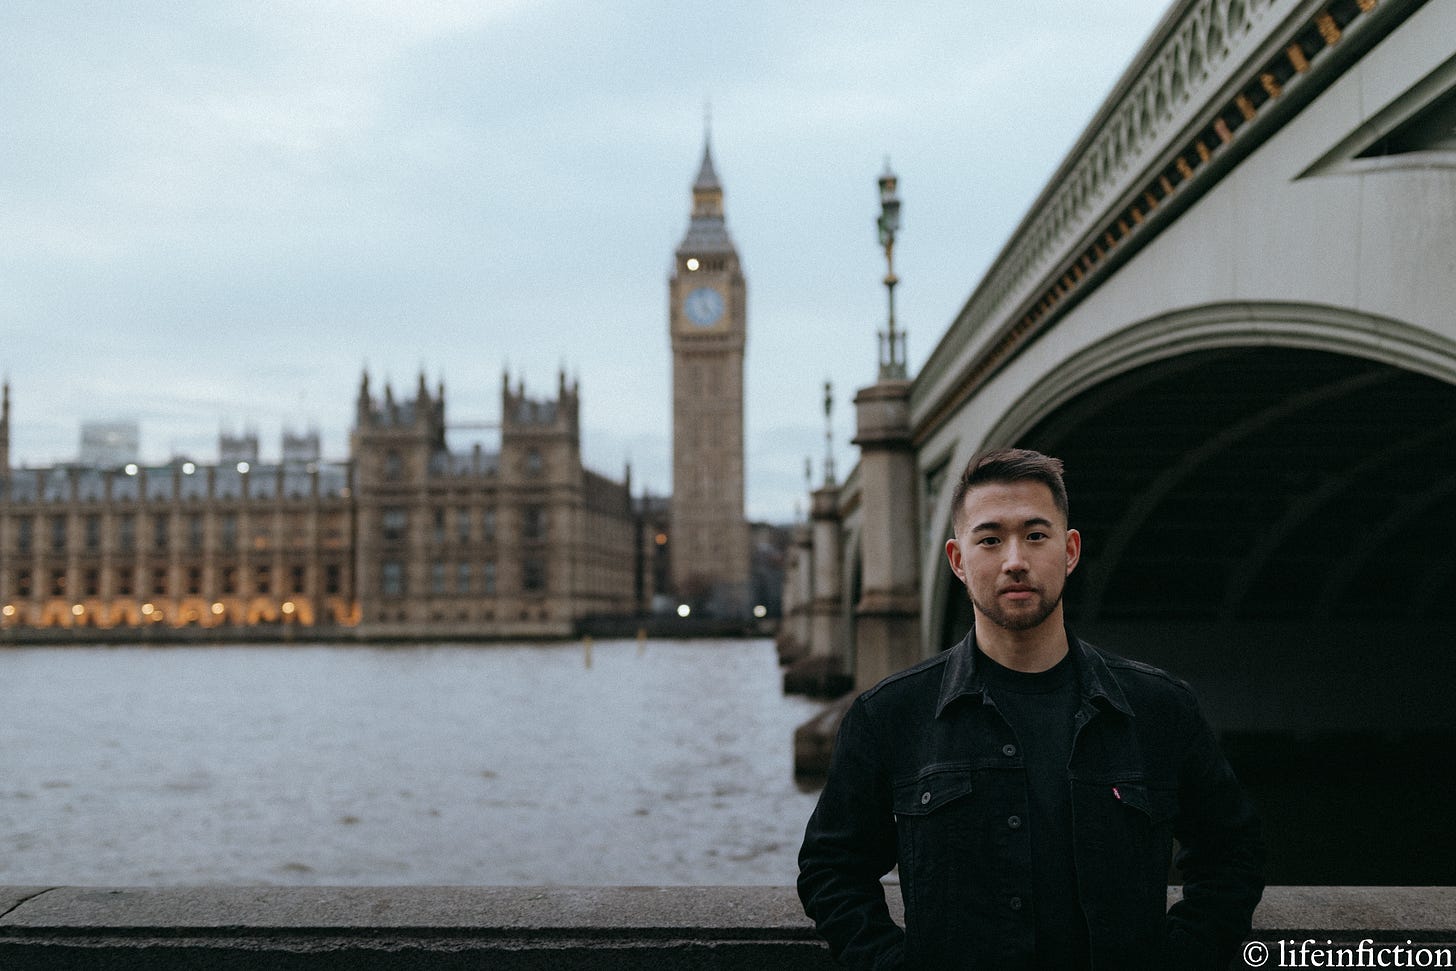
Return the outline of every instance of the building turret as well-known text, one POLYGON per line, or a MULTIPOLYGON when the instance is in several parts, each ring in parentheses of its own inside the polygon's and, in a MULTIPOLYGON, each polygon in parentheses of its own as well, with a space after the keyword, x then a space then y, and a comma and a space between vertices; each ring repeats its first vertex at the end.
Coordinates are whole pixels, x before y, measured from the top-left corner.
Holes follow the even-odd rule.
POLYGON ((356 424, 361 425, 365 424, 369 419, 371 406, 370 386, 367 368, 362 375, 359 393, 356 404, 356 424))
POLYGON ((9 455, 10 405, 9 384, 7 380, 0 391, 0 475, 7 474, 10 466, 9 455))

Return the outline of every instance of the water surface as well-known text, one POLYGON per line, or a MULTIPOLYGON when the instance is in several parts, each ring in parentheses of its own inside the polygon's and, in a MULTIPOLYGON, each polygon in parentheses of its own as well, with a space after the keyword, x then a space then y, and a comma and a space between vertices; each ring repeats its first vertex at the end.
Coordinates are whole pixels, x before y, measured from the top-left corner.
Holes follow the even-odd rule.
POLYGON ((775 653, 768 641, 597 642, 586 665, 582 646, 28 648, 0 650, 0 884, 157 885, 202 884, 791 884, 799 838, 815 797, 792 783, 791 730, 818 710, 815 703, 782 695, 775 653))

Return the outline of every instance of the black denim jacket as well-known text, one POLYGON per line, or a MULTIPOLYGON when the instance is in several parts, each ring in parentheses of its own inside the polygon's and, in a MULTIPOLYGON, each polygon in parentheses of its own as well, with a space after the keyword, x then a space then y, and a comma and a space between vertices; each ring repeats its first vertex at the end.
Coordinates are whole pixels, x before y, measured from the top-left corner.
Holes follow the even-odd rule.
MULTIPOLYGON (((799 894, 808 913, 840 962, 854 968, 1032 968, 1034 912, 1030 834, 1010 817, 1027 818, 1028 800, 1025 774, 1013 731, 997 710, 974 663, 973 634, 956 647, 889 678, 857 698, 841 724, 825 788, 807 827, 800 855, 799 894), (879 879, 898 864, 905 909, 904 931, 890 919, 879 879)), ((1227 968, 1249 926, 1263 888, 1263 847, 1257 817, 1220 751, 1188 685, 1159 669, 1101 652, 1067 632, 1077 663, 1081 699, 1069 769, 1077 881, 1096 970, 1227 968), (1167 908, 1166 881, 1174 836, 1184 883, 1182 900, 1167 908)))

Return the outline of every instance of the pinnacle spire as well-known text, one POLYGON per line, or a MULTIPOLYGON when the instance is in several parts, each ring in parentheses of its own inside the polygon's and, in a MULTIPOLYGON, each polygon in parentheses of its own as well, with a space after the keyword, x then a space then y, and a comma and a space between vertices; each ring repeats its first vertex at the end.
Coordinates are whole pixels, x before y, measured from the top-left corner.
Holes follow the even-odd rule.
POLYGON ((733 252, 733 245, 724 222, 724 192, 715 168, 711 148, 710 132, 705 129, 702 161, 692 188, 692 210, 688 232, 679 248, 680 255, 690 251, 697 254, 733 252))
POLYGON ((710 134, 705 134, 705 142, 702 162, 693 187, 695 192, 705 191, 721 191, 721 184, 716 173, 712 160, 710 134))

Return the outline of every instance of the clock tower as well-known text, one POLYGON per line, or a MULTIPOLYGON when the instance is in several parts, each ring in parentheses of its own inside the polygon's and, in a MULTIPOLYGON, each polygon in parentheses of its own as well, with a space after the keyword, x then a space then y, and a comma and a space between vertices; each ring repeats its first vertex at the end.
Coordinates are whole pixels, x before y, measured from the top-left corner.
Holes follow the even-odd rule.
POLYGON ((677 250, 669 283, 670 333, 673 356, 673 486, 671 524, 672 585, 678 598, 717 616, 741 616, 747 613, 749 593, 749 535, 744 516, 743 360, 746 335, 746 289, 736 249, 725 227, 722 188, 714 168, 710 144, 705 144, 702 163, 692 189, 693 208, 688 230, 677 250))

